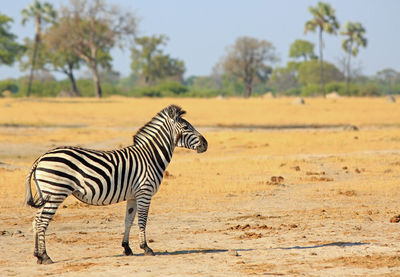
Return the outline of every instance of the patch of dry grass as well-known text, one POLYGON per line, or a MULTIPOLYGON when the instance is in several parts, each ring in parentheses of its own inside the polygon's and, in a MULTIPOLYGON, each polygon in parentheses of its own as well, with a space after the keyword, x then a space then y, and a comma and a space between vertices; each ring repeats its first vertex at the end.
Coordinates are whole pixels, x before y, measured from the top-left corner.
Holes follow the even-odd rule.
POLYGON ((237 98, 218 100, 220 99, 162 98, 151 99, 143 98, 129 98, 116 97, 104 99, 16 99, 0 99, 0 124, 36 126, 95 126, 99 127, 116 126, 130 127, 135 126, 140 127, 165 106, 174 103, 182 106, 188 113, 187 118, 198 126, 223 125, 306 125, 317 124, 324 125, 328 124, 380 125, 389 125, 400 126, 400 111, 398 103, 387 103, 384 98, 374 98, 306 99, 306 105, 294 105, 292 98, 263 99, 255 98, 245 100, 237 98))
POLYGON ((364 190, 379 191, 397 187, 396 179, 400 171, 398 151, 400 142, 399 129, 394 126, 400 125, 400 110, 397 104, 386 103, 383 98, 307 99, 304 106, 293 105, 291 98, 271 99, 147 99, 110 98, 101 100, 93 99, 0 99, 0 123, 4 126, 16 126, 0 128, 0 161, 18 165, 26 169, 14 171, 1 170, 1 197, 8 195, 19 196, 24 193, 24 174, 37 156, 47 149, 62 145, 77 145, 91 148, 104 149, 117 148, 131 143, 132 134, 160 110, 171 103, 177 103, 188 111, 187 119, 200 129, 209 142, 209 149, 206 153, 199 155, 188 150, 177 149, 168 170, 170 176, 165 178, 157 198, 163 199, 188 198, 201 200, 212 195, 223 195, 228 197, 256 193, 266 193, 275 187, 269 182, 272 176, 282 176, 285 180, 279 185, 302 184, 331 181, 345 192, 350 184, 356 186, 355 191, 364 190), (391 128, 363 128, 357 132, 339 129, 327 130, 317 130, 255 131, 205 128, 200 126, 237 125, 272 125, 353 124, 361 126, 381 126, 392 125, 391 128), (306 172, 325 172, 324 176, 307 176, 306 172), (35 127, 17 127, 25 125, 35 127), (378 185, 379 180, 385 180, 378 185))

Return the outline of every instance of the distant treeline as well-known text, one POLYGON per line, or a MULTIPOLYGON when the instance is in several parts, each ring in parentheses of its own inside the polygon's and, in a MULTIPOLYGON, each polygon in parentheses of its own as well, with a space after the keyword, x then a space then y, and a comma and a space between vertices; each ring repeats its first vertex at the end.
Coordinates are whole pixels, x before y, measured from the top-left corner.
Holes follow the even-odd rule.
POLYGON ((0 80, 0 95, 9 95, 17 97, 34 95, 42 97, 65 96, 97 96, 121 95, 139 97, 194 97, 239 96, 247 97, 261 95, 270 92, 276 95, 290 95, 313 96, 336 92, 341 95, 356 96, 374 96, 390 94, 400 94, 400 73, 390 68, 379 71, 373 76, 363 76, 361 67, 354 64, 354 60, 361 49, 367 47, 366 29, 361 23, 348 21, 341 25, 336 18, 335 11, 328 3, 318 2, 316 6, 309 7, 311 19, 304 23, 304 33, 312 32, 318 34, 319 54, 315 53, 315 44, 306 40, 297 39, 291 44, 288 56, 290 60, 285 67, 275 66, 280 59, 272 42, 246 36, 237 38, 233 44, 226 48, 226 52, 214 66, 210 75, 184 77, 186 69, 184 61, 173 57, 163 51, 169 39, 166 35, 137 36, 138 19, 134 13, 114 5, 109 5, 103 0, 70 0, 69 6, 62 6, 56 11, 51 3, 36 0, 21 11, 24 24, 31 21, 35 31, 33 39, 25 38, 23 45, 16 42, 17 36, 10 31, 10 25, 13 19, 0 12, 0 66, 8 66, 18 62, 22 71, 27 72, 27 76, 16 79, 0 80), (131 55, 131 75, 122 78, 118 72, 113 72, 111 50, 116 47, 129 47, 131 55), (341 34, 343 55, 336 64, 323 60, 323 34, 332 35, 341 34), (87 69, 86 77, 75 77, 76 71, 83 68, 87 69), (52 76, 53 71, 64 75, 66 80, 57 80, 52 76))
MULTIPOLYGON (((162 81, 155 85, 149 86, 135 85, 135 79, 130 77, 102 81, 103 96, 120 95, 132 97, 205 97, 228 96, 243 96, 244 86, 240 82, 234 83, 227 82, 219 86, 211 76, 192 76, 181 82, 170 80, 162 81)), ((400 94, 400 74, 398 74, 396 79, 385 80, 377 76, 371 77, 360 77, 350 83, 349 91, 351 96, 379 96, 391 94, 400 94)), ((276 86, 273 82, 269 82, 256 84, 252 95, 257 97, 269 92, 277 96, 315 96, 319 95, 320 84, 314 83, 289 87, 284 90, 278 90, 276 86)), ((34 80, 32 84, 32 95, 40 97, 70 96, 70 84, 69 80, 59 80, 51 79, 49 80, 34 80)), ((0 81, 0 90, 5 96, 22 97, 26 96, 28 81, 28 77, 20 77, 22 78, 4 80, 0 81)), ((94 86, 91 79, 78 79, 76 82, 82 97, 93 97, 94 86)), ((340 95, 346 95, 346 83, 343 81, 329 81, 325 86, 326 93, 336 92, 340 95)))

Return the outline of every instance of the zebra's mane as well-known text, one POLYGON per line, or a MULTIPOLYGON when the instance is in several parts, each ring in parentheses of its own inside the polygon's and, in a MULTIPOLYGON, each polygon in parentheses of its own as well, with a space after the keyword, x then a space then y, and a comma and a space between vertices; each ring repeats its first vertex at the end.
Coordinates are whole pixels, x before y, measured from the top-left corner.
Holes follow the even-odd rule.
POLYGON ((182 108, 176 105, 170 105, 162 110, 147 123, 137 131, 135 135, 133 137, 133 143, 134 145, 138 144, 139 141, 141 137, 148 137, 149 133, 151 134, 154 133, 154 129, 159 129, 160 127, 159 121, 164 122, 166 118, 166 116, 174 120, 175 120, 180 117, 186 113, 182 108))

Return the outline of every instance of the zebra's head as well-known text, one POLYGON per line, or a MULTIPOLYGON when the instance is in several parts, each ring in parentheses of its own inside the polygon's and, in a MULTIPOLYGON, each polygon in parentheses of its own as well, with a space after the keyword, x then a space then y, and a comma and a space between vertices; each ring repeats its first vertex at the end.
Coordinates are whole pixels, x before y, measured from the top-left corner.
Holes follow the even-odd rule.
POLYGON ((195 150, 199 153, 203 153, 207 150, 208 146, 207 140, 186 120, 181 117, 186 113, 186 112, 179 107, 175 105, 170 105, 167 109, 169 116, 173 122, 173 126, 176 135, 175 140, 175 144, 176 146, 190 149, 195 150))

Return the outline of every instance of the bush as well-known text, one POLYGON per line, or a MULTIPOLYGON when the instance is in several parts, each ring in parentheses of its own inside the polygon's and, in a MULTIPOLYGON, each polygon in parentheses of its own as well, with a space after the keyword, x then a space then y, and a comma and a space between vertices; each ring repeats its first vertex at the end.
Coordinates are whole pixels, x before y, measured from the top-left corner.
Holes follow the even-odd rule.
POLYGON ((361 96, 377 96, 381 95, 380 91, 377 85, 372 83, 368 84, 361 86, 358 95, 361 96))
POLYGON ((157 86, 158 90, 162 92, 163 95, 167 95, 171 94, 176 95, 181 95, 187 92, 188 92, 188 88, 182 84, 178 82, 171 81, 169 82, 161 83, 161 84, 157 86))
POLYGON ((301 95, 304 96, 313 96, 320 95, 321 93, 321 89, 319 84, 308 84, 310 85, 303 86, 301 89, 301 95))
MULTIPOLYGON (((70 90, 69 82, 67 81, 48 81, 44 82, 38 81, 34 81, 32 82, 31 91, 31 95, 37 96, 40 97, 53 97, 57 96, 58 93, 63 90, 70 90)), ((15 95, 20 97, 22 96, 26 96, 26 95, 28 88, 28 84, 27 80, 21 80, 19 92, 15 95)))
POLYGON ((134 91, 135 96, 144 97, 161 97, 162 95, 161 91, 158 88, 154 87, 143 87, 145 88, 141 88, 134 91))
MULTIPOLYGON (((320 60, 311 60, 309 61, 303 62, 299 65, 298 70, 298 81, 302 84, 307 85, 320 83, 320 60)), ((324 79, 326 83, 334 81, 339 81, 343 80, 344 76, 343 75, 336 66, 330 63, 325 61, 323 62, 324 72, 324 79)))
POLYGON ((345 95, 345 92, 346 84, 342 82, 331 82, 327 84, 326 83, 325 89, 327 93, 337 92, 340 95, 345 95))
POLYGON ((5 79, 7 80, 0 81, 0 93, 7 90, 12 92, 13 93, 17 93, 19 89, 18 84, 17 86, 17 81, 12 79, 5 79))
MULTIPOLYGON (((325 87, 327 93, 330 93, 336 91, 339 95, 346 96, 346 83, 344 82, 330 82, 332 83, 328 83, 325 87)), ((353 96, 359 95, 359 85, 354 83, 349 83, 349 95, 355 95, 353 96)))
POLYGON ((295 96, 300 95, 302 90, 301 90, 300 86, 299 88, 291 88, 283 92, 284 95, 291 96, 295 96))

